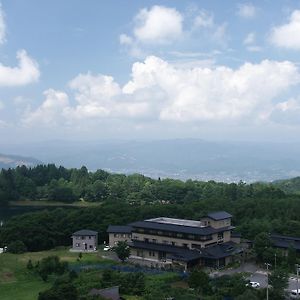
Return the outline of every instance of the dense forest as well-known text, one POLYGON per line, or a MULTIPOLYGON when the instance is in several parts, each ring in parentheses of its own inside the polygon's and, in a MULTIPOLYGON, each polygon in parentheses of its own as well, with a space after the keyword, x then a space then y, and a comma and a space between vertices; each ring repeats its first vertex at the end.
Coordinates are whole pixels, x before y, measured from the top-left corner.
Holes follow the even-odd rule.
POLYGON ((40 250, 47 249, 60 245, 70 245, 70 233, 83 228, 93 229, 99 232, 100 243, 106 239, 106 229, 109 224, 125 224, 136 220, 159 216, 163 216, 198 219, 209 211, 226 210, 234 216, 233 222, 237 229, 244 237, 252 239, 260 232, 275 232, 283 234, 300 236, 300 196, 296 194, 290 194, 270 184, 257 183, 253 184, 237 183, 226 184, 212 181, 204 182, 189 180, 185 182, 171 179, 156 180, 137 174, 131 175, 111 174, 102 170, 90 173, 84 166, 80 169, 68 169, 51 165, 40 165, 33 168, 28 168, 24 166, 0 171, 0 200, 2 205, 9 205, 9 201, 21 199, 71 202, 76 200, 98 202, 97 207, 59 209, 26 214, 11 218, 0 229, 0 246, 15 241, 22 241, 28 250, 40 250))

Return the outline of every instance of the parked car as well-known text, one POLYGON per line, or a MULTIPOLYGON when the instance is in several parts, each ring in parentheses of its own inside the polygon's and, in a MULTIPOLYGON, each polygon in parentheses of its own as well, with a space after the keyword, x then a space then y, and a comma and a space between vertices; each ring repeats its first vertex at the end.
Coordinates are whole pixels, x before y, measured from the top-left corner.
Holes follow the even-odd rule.
POLYGON ((111 247, 107 245, 108 246, 106 246, 102 249, 105 251, 109 251, 113 248, 111 247))
POLYGON ((254 288, 259 288, 260 287, 260 283, 253 281, 249 281, 251 282, 247 283, 247 286, 254 288))
POLYGON ((297 290, 299 291, 295 290, 290 291, 290 299, 300 299, 300 289, 297 290))

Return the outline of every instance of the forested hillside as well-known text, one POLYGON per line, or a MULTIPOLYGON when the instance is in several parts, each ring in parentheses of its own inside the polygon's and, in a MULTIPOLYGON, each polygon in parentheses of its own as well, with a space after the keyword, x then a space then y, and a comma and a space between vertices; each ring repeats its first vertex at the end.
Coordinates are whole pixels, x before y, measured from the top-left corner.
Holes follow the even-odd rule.
POLYGON ((287 194, 278 188, 268 184, 233 184, 217 183, 213 181, 203 182, 189 180, 185 182, 170 179, 156 180, 140 175, 132 175, 128 176, 108 173, 101 170, 90 172, 84 167, 80 169, 67 169, 50 165, 44 166, 40 165, 34 168, 19 167, 15 169, 2 170, 0 177, 1 201, 3 205, 11 200, 22 199, 69 201, 80 200, 99 202, 99 206, 91 208, 61 209, 25 214, 11 219, 0 228, 0 245, 17 240, 23 241, 29 250, 40 250, 70 243, 70 233, 83 228, 98 230, 100 234, 100 242, 106 239, 106 229, 109 224, 125 224, 136 220, 158 216, 180 217, 192 219, 198 219, 209 211, 225 210, 234 215, 233 221, 243 236, 252 239, 260 232, 275 232, 284 234, 300 236, 300 195, 287 194))
POLYGON ((276 187, 280 188, 282 190, 287 193, 294 194, 300 194, 300 177, 295 177, 295 178, 283 180, 274 181, 272 184, 276 187))

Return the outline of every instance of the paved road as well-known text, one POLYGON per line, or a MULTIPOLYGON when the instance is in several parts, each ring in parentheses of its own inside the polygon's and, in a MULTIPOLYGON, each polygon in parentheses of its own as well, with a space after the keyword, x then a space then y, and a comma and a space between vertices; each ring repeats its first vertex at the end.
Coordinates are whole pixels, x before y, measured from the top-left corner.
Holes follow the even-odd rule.
MULTIPOLYGON (((250 263, 245 263, 247 264, 244 264, 238 268, 234 269, 230 269, 211 273, 212 278, 213 277, 225 275, 232 275, 236 273, 242 273, 240 272, 246 273, 250 273, 251 275, 247 278, 251 281, 259 282, 261 288, 266 288, 267 286, 267 274, 266 270, 260 268, 254 264, 250 263)), ((288 289, 289 291, 297 289, 297 280, 294 276, 289 279, 289 284, 288 289)), ((300 287, 300 278, 299 280, 299 289, 300 287)))

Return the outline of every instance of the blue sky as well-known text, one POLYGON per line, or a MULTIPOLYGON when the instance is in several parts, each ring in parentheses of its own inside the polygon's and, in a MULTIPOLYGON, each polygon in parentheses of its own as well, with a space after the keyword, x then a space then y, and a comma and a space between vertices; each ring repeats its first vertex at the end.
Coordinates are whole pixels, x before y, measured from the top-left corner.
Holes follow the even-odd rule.
POLYGON ((49 139, 89 139, 116 138, 134 139, 139 138, 178 138, 191 137, 211 139, 248 140, 299 140, 300 98, 299 94, 300 78, 300 1, 125 1, 67 0, 63 1, 13 0, 0 0, 1 6, 0 21, 0 134, 2 141, 33 141, 49 139))

